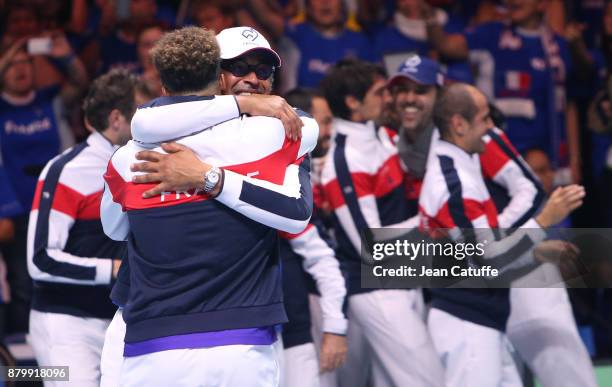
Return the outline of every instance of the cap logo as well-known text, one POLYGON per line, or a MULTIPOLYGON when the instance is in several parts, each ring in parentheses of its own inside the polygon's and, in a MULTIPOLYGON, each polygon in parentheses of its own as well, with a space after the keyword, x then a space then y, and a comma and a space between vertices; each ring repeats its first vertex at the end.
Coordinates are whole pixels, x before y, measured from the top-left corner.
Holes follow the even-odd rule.
POLYGON ((418 56, 413 56, 405 61, 404 65, 405 69, 403 70, 410 72, 417 72, 417 71, 416 67, 420 65, 421 63, 421 58, 418 56))
POLYGON ((251 28, 247 29, 244 29, 241 34, 243 34, 241 35, 247 39, 250 39, 251 41, 255 41, 259 35, 259 34, 255 29, 251 28))

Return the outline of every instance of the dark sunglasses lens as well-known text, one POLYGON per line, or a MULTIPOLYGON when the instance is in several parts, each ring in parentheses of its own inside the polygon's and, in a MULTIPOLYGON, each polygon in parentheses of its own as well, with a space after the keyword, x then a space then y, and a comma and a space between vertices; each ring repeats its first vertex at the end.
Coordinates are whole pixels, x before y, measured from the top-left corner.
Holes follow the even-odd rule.
POLYGON ((243 76, 247 75, 249 71, 249 67, 247 63, 243 62, 235 62, 231 64, 230 69, 230 70, 234 76, 242 77, 243 76))
POLYGON ((255 72, 257 77, 261 80, 265 80, 269 78, 272 74, 274 71, 274 66, 272 66, 268 64, 261 64, 256 67, 255 72))

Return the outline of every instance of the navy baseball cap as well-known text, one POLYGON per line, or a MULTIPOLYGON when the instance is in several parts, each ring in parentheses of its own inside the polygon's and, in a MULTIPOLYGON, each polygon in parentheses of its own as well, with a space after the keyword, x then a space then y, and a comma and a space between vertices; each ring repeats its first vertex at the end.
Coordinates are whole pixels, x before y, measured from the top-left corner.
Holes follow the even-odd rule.
POLYGON ((414 55, 405 60, 399 67, 396 73, 392 75, 387 84, 390 85, 397 80, 401 78, 407 78, 417 83, 425 85, 432 85, 443 86, 444 78, 440 66, 437 62, 425 57, 414 55))

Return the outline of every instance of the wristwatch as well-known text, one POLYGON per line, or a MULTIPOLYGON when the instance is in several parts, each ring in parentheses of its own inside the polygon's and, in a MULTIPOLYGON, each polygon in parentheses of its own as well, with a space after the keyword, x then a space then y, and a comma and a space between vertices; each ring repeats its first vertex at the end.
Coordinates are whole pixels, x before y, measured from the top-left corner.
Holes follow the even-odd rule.
POLYGON ((212 167, 210 170, 205 173, 204 178, 204 185, 203 189, 205 193, 209 193, 214 190, 214 189, 219 182, 221 178, 221 170, 217 167, 212 167))

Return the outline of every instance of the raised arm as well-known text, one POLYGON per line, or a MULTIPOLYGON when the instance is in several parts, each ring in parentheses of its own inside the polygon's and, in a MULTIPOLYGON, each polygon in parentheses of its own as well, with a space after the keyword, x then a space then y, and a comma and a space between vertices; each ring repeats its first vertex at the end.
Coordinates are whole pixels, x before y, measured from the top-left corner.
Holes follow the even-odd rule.
POLYGON ((486 217, 486 209, 480 204, 474 201, 464 201, 465 213, 469 213, 473 220, 469 220, 465 217, 461 217, 459 211, 451 212, 456 219, 457 228, 451 232, 451 236, 454 240, 462 242, 483 243, 484 254, 480 257, 475 257, 474 263, 481 265, 489 265, 497 269, 508 279, 514 279, 525 274, 524 270, 529 270, 548 258, 540 255, 534 257, 534 248, 545 239, 546 235, 544 230, 560 222, 574 210, 580 206, 585 194, 583 187, 572 185, 555 191, 540 214, 521 225, 519 229, 508 236, 501 238, 497 237, 495 229, 491 229, 486 217))
POLYGON ((469 52, 468 44, 466 38, 461 34, 447 34, 438 20, 432 7, 429 6, 423 1, 422 13, 426 27, 428 40, 441 55, 448 58, 460 60, 467 59, 469 52))

